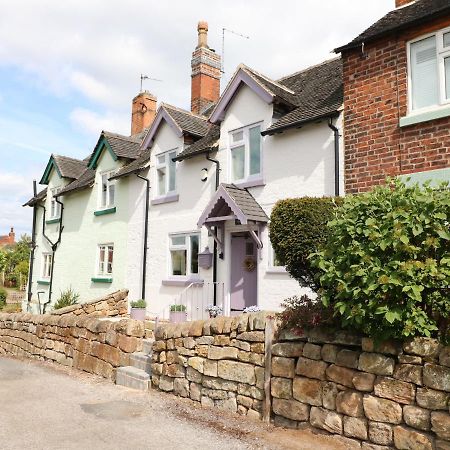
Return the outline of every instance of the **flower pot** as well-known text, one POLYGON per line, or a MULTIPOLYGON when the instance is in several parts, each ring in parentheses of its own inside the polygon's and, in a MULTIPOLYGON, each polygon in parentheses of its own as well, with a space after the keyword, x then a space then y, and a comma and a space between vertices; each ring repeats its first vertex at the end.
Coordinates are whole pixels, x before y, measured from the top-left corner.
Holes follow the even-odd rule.
POLYGON ((170 322, 173 323, 178 323, 185 322, 187 319, 187 313, 185 312, 180 312, 170 311, 169 318, 170 322))
POLYGON ((134 308, 132 307, 130 311, 130 318, 134 320, 138 320, 143 321, 145 320, 146 310, 145 308, 134 308))

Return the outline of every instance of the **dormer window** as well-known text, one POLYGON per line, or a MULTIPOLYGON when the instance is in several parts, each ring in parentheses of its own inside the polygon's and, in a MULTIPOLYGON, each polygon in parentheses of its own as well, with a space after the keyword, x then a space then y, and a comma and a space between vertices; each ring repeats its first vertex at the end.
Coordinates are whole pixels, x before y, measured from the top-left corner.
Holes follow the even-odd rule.
POLYGON ((163 196, 167 195, 176 191, 176 164, 173 160, 177 154, 177 150, 172 150, 165 153, 156 156, 157 190, 157 196, 163 196))
POLYGON ((56 219, 60 218, 61 214, 61 205, 56 200, 56 196, 61 190, 61 188, 54 188, 49 192, 51 192, 50 207, 50 219, 56 219))
POLYGON ((230 132, 231 171, 231 178, 234 183, 239 183, 261 178, 262 171, 261 158, 262 145, 261 132, 261 124, 253 125, 230 132))
POLYGON ((101 174, 100 193, 100 208, 104 209, 113 207, 115 204, 115 181, 108 179, 114 175, 114 171, 108 171, 101 174))

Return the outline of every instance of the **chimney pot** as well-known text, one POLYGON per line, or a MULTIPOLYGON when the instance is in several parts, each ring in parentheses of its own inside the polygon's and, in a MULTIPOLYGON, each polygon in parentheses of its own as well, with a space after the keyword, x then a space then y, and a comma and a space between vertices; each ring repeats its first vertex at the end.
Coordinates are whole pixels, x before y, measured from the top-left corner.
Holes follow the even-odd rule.
POLYGON ((410 3, 412 3, 416 0, 395 0, 395 4, 396 8, 398 8, 406 5, 410 3))
POLYGON ((156 113, 157 98, 148 91, 142 91, 133 99, 132 104, 131 134, 132 135, 140 133, 145 129, 150 127, 155 117, 156 113))
POLYGON ((199 20, 197 29, 198 31, 198 43, 197 48, 209 48, 207 43, 208 23, 205 21, 200 21, 199 20))

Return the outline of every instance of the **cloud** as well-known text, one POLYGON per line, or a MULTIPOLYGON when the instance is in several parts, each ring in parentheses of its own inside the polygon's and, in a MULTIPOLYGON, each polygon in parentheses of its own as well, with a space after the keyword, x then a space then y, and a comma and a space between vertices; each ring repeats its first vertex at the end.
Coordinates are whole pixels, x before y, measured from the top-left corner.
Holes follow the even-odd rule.
POLYGON ((109 112, 103 113, 103 114, 83 108, 75 108, 70 115, 70 120, 77 129, 89 135, 98 136, 101 131, 104 130, 111 131, 126 135, 129 134, 130 119, 127 115, 127 117, 109 112))

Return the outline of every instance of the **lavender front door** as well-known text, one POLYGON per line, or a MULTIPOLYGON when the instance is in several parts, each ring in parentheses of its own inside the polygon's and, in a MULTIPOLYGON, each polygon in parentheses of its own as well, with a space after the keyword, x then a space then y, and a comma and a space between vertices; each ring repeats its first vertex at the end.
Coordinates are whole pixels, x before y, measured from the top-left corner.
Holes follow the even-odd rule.
POLYGON ((230 297, 231 315, 239 314, 245 307, 257 305, 257 250, 254 242, 247 233, 243 233, 231 235, 231 258, 230 297))

